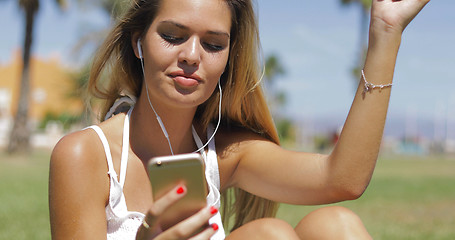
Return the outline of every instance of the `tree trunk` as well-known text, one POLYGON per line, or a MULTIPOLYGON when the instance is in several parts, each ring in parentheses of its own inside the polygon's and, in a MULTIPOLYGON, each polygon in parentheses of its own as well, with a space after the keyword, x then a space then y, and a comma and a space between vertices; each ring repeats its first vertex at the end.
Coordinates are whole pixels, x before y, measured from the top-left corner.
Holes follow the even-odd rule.
POLYGON ((18 103, 16 115, 15 115, 13 128, 11 132, 9 145, 7 149, 8 153, 14 153, 19 151, 24 152, 29 152, 31 148, 30 145, 30 141, 31 131, 28 123, 30 99, 30 58, 33 39, 33 32, 36 9, 24 9, 26 17, 25 20, 25 33, 23 55, 23 65, 18 103))

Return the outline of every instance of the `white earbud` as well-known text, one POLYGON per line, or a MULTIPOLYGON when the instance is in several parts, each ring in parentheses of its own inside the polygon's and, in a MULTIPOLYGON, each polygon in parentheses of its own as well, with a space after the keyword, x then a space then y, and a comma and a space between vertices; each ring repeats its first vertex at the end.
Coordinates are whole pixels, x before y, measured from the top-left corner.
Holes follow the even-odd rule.
POLYGON ((137 42, 137 46, 140 59, 144 58, 143 57, 141 45, 141 38, 139 38, 137 42))

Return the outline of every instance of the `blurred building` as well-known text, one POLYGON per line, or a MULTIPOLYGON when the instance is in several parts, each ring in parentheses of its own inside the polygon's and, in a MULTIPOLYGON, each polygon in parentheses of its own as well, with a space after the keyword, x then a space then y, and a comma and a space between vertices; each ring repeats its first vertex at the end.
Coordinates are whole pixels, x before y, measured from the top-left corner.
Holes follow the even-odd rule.
MULTIPOLYGON (((49 114, 56 116, 63 114, 77 114, 81 112, 82 108, 82 103, 76 98, 70 96, 74 88, 70 73, 61 64, 58 58, 43 59, 32 56, 30 64, 30 87, 31 89, 29 118, 31 126, 35 129, 44 119, 49 114)), ((16 51, 11 62, 6 64, 0 64, 0 147, 5 146, 8 140, 17 106, 22 68, 22 57, 20 51, 16 51)), ((32 144, 36 145, 45 144, 46 139, 41 138, 39 142, 34 143, 32 137, 32 144)), ((54 125, 52 132, 57 131, 54 125)))

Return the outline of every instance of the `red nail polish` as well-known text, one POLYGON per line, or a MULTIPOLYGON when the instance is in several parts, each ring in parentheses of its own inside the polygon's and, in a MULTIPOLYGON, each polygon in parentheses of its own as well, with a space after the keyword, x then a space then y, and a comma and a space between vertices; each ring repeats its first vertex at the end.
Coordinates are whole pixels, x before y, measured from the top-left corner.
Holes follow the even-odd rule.
POLYGON ((177 190, 177 194, 181 194, 185 192, 183 191, 185 191, 183 187, 179 187, 177 190))
POLYGON ((214 222, 211 226, 213 230, 217 231, 219 228, 217 224, 215 223, 214 222))
POLYGON ((218 209, 213 206, 210 207, 210 212, 212 215, 217 213, 218 211, 218 209))

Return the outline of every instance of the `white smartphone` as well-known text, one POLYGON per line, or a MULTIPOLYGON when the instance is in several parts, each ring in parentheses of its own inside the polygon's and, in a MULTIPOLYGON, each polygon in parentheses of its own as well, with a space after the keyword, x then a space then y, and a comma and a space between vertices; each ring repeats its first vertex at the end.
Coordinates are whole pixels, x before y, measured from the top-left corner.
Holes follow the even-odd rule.
POLYGON ((204 164, 201 155, 196 153, 169 156, 155 157, 150 160, 148 166, 148 171, 149 177, 152 187, 154 202, 173 189, 179 184, 184 184, 187 189, 186 195, 181 199, 166 210, 160 217, 160 223, 163 231, 171 227, 194 214, 206 206, 207 186, 204 171, 204 164))

